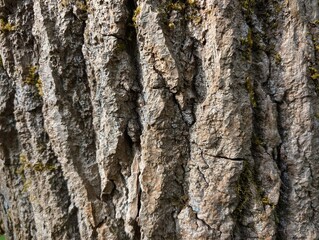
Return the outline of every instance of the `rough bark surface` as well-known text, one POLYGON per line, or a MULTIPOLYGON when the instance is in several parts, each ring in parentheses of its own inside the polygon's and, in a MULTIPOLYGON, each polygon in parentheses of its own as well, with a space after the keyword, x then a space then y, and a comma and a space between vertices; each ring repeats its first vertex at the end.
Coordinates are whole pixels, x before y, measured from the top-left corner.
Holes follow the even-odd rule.
POLYGON ((204 240, 229 239, 319 239, 319 4, 317 0, 136 0, 0 0, 0 232, 5 231, 8 239, 86 239, 130 240, 165 239, 204 240))

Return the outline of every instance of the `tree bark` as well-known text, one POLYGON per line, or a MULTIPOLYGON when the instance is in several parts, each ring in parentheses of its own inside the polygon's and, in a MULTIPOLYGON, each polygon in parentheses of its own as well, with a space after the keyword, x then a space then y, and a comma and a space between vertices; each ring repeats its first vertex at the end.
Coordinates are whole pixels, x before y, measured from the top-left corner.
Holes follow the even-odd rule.
POLYGON ((0 51, 2 59, 0 69, 0 230, 3 226, 8 239, 106 239, 111 240, 182 239, 186 240, 247 239, 319 239, 319 4, 317 0, 136 0, 0 0, 0 51))

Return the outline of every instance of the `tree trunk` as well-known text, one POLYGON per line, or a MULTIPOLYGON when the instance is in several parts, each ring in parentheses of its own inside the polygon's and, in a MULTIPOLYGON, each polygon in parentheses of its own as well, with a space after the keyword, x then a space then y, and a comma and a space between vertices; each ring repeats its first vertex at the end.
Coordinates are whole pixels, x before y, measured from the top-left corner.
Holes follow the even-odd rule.
POLYGON ((0 69, 0 232, 3 227, 8 239, 62 239, 153 240, 278 239, 319 239, 319 4, 317 0, 136 0, 0 0, 0 49, 2 59, 0 69))

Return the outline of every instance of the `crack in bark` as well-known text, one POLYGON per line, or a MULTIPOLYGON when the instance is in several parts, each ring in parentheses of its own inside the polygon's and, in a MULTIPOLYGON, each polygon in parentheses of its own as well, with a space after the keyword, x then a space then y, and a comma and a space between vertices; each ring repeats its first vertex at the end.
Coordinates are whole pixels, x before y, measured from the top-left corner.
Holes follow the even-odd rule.
POLYGON ((215 155, 211 155, 207 154, 205 155, 211 156, 216 158, 220 158, 233 161, 244 161, 247 159, 241 158, 230 158, 225 156, 215 155))
POLYGON ((220 155, 214 155, 206 153, 203 153, 205 152, 201 149, 200 148, 201 154, 201 155, 203 159, 207 165, 208 166, 210 165, 207 162, 206 158, 203 156, 206 155, 210 157, 218 158, 232 161, 237 161, 241 162, 242 161, 246 161, 246 159, 244 158, 232 158, 220 155))
MULTIPOLYGON (((124 39, 119 37, 112 34, 111 35, 125 42, 126 44, 126 49, 132 61, 135 72, 135 79, 137 90, 134 94, 134 101, 133 99, 135 105, 134 109, 133 109, 137 118, 137 122, 139 126, 139 131, 137 134, 137 142, 133 142, 132 149, 136 148, 137 150, 132 152, 137 155, 141 148, 140 138, 142 134, 143 129, 142 120, 140 115, 139 96, 142 88, 142 84, 140 78, 141 73, 140 66, 138 59, 139 55, 139 47, 137 43, 137 31, 135 26, 133 22, 133 17, 135 12, 137 8, 137 4, 136 0, 132 1, 127 0, 126 3, 126 7, 129 13, 127 23, 126 25, 125 38, 132 40, 127 41, 124 39)), ((140 240, 142 237, 141 228, 139 224, 139 217, 141 209, 141 194, 140 171, 138 167, 139 171, 137 174, 137 197, 136 195, 137 201, 137 214, 132 225, 134 232, 134 237, 133 235, 134 240, 140 240)))
POLYGON ((205 220, 198 217, 198 213, 193 209, 191 205, 188 205, 188 206, 192 211, 194 214, 195 218, 201 222, 207 227, 209 231, 213 232, 213 229, 205 220))

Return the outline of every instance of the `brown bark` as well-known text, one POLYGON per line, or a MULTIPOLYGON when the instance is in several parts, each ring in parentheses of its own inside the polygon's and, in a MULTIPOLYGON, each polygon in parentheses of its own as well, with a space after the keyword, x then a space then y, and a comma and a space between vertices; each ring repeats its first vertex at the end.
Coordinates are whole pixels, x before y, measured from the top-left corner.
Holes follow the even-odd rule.
POLYGON ((0 217, 8 239, 144 239, 319 239, 319 96, 319 3, 315 0, 209 0, 136 0, 0 0, 0 51, 2 62, 0 69, 0 217))

